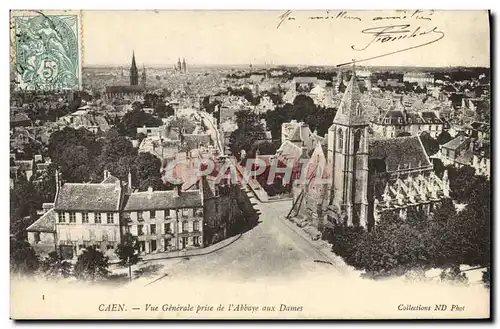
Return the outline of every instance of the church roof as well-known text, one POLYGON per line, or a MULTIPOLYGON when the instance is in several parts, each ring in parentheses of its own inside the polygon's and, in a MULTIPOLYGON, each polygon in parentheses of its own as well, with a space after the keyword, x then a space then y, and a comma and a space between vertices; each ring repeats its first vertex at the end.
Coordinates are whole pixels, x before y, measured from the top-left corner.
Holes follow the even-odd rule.
POLYGON ((127 85, 125 86, 106 86, 106 93, 114 94, 125 93, 123 94, 132 93, 138 93, 143 91, 143 87, 138 85, 127 85))
POLYGON ((345 125, 368 125, 369 119, 365 112, 361 102, 361 94, 358 83, 356 82, 356 78, 355 74, 353 74, 348 84, 343 96, 337 112, 333 122, 336 124, 345 125))
POLYGON ((377 140, 371 140, 369 147, 369 156, 370 160, 383 160, 385 163, 385 172, 392 172, 406 169, 433 166, 432 165, 418 136, 409 136, 407 137, 402 137, 377 140))

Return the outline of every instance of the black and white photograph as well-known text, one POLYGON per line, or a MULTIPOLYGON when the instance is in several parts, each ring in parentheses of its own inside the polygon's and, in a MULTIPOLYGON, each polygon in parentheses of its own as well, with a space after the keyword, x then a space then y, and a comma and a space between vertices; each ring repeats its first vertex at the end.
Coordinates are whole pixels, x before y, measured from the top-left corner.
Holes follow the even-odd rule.
POLYGON ((486 10, 133 10, 25 10, 10 10, 10 182, 10 315, 13 320, 34 319, 330 319, 373 320, 396 319, 490 319, 492 175, 491 170, 491 129, 490 12, 486 10))

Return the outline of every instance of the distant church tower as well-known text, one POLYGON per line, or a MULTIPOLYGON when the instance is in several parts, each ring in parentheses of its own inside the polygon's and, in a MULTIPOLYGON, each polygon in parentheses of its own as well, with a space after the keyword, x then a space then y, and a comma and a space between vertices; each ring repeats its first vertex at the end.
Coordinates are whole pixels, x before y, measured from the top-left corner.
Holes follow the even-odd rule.
POLYGON ((331 174, 330 204, 337 205, 347 216, 347 224, 357 226, 367 227, 368 203, 367 197, 368 181, 368 133, 369 119, 361 103, 361 94, 354 71, 348 84, 332 125, 328 132, 328 167, 331 174))
POLYGON ((146 79, 147 79, 145 66, 143 64, 143 69, 141 83, 143 88, 146 88, 146 79))
POLYGON ((130 85, 134 86, 138 85, 139 79, 138 69, 137 68, 135 58, 135 53, 133 52, 132 62, 130 70, 130 85))
POLYGON ((183 57, 182 66, 182 72, 185 73, 187 72, 187 68, 185 59, 183 57))
POLYGON ((178 59, 177 66, 177 70, 178 72, 182 72, 182 65, 179 57, 178 59))

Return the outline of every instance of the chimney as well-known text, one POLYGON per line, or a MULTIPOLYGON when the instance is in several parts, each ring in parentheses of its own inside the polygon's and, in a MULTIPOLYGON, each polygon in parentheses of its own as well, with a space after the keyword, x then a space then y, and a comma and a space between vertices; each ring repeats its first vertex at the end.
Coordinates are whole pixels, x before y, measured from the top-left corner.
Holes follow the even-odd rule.
POLYGON ((104 172, 104 180, 108 178, 109 176, 109 171, 105 169, 104 172))
POLYGON ((129 169, 128 176, 128 186, 130 191, 132 191, 132 176, 130 171, 129 169))
POLYGON ((153 192, 153 187, 149 186, 148 188, 148 192, 151 193, 153 192))
POLYGON ((59 171, 57 168, 55 172, 56 189, 56 195, 57 195, 61 187, 61 183, 60 178, 59 171))
POLYGON ((183 181, 180 179, 176 179, 174 183, 173 182, 174 188, 174 196, 176 197, 180 197, 182 193, 182 189, 183 181))

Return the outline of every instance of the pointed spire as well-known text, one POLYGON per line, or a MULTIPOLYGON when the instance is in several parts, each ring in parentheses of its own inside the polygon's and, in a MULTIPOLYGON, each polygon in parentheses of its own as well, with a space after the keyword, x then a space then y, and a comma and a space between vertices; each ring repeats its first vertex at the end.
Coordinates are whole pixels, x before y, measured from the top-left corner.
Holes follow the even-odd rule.
POLYGON ((348 126, 365 126, 369 124, 369 119, 362 106, 361 101, 361 91, 360 91, 355 71, 354 70, 351 78, 345 90, 344 94, 333 123, 348 126))

